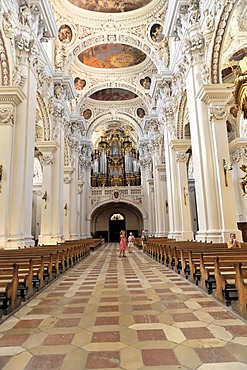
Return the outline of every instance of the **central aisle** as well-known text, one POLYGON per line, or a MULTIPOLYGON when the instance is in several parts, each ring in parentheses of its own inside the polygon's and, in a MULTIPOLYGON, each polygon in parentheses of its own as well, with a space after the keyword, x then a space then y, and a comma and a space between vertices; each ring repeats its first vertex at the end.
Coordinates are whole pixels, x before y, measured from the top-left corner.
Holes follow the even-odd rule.
POLYGON ((0 368, 4 370, 49 370, 120 369, 133 370, 170 369, 230 370, 247 369, 247 325, 217 302, 203 294, 194 286, 160 264, 152 260, 137 250, 121 259, 118 256, 118 243, 109 243, 92 254, 69 271, 3 323, 0 327, 0 368))

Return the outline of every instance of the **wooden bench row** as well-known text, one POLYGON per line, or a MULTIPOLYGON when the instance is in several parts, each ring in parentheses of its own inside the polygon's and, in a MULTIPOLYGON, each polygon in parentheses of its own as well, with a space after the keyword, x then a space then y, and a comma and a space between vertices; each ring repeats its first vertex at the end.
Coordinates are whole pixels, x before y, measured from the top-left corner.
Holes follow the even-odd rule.
POLYGON ((187 279, 200 286, 209 293, 214 295, 219 300, 229 305, 231 304, 233 308, 245 318, 247 318, 247 243, 241 243, 242 249, 228 249, 226 243, 206 243, 191 241, 179 241, 155 238, 150 240, 145 246, 144 252, 156 260, 164 264, 171 269, 182 275, 187 279))
POLYGON ((7 315, 20 306, 22 302, 30 298, 36 293, 78 262, 90 254, 90 247, 94 240, 83 240, 79 241, 72 241, 63 243, 63 244, 25 248, 16 250, 0 250, 0 312, 7 315))

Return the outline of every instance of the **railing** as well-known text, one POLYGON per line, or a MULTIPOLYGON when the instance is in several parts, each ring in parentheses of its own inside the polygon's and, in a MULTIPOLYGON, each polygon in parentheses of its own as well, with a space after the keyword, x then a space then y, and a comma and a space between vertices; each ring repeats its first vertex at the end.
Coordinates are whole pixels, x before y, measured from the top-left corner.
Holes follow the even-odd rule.
POLYGON ((137 204, 142 204, 143 202, 143 191, 142 186, 127 186, 125 187, 107 187, 95 188, 91 188, 90 193, 91 205, 93 206, 98 203, 104 202, 105 200, 110 199, 113 201, 125 200, 129 200, 137 204))

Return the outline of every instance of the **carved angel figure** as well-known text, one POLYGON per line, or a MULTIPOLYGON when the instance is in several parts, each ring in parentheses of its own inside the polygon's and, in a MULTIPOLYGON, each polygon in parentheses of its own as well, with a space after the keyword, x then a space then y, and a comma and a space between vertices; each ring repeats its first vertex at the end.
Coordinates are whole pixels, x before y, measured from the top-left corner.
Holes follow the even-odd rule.
POLYGON ((32 28, 32 6, 28 5, 27 1, 25 1, 20 8, 19 19, 21 24, 25 26, 26 25, 30 28, 32 28))
POLYGON ((240 167, 240 168, 245 174, 242 178, 240 182, 240 184, 244 194, 243 195, 244 197, 247 193, 246 190, 245 186, 246 188, 247 182, 247 166, 244 164, 243 163, 240 167))
POLYGON ((12 22, 12 14, 10 10, 9 11, 3 14, 3 26, 6 37, 10 39, 12 42, 14 35, 14 30, 12 22))

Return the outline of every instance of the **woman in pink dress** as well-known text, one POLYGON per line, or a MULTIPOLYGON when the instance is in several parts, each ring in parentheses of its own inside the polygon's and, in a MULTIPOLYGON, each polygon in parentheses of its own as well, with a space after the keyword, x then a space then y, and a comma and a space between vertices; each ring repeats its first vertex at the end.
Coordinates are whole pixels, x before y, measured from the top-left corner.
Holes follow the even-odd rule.
POLYGON ((123 229, 120 233, 120 243, 119 258, 123 257, 127 257, 125 255, 125 253, 127 247, 127 243, 126 239, 125 232, 123 229))

